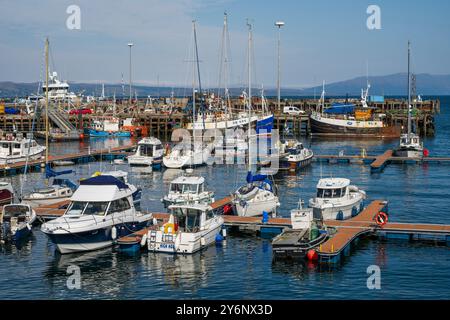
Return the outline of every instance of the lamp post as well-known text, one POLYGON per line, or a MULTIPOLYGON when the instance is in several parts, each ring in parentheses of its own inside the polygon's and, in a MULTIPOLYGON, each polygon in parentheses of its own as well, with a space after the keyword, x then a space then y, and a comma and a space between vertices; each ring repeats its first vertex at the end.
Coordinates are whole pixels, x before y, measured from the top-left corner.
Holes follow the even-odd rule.
POLYGON ((278 27, 278 70, 277 89, 277 94, 278 110, 282 109, 281 108, 281 98, 280 79, 280 52, 281 32, 281 27, 282 27, 286 24, 282 21, 277 21, 276 23, 275 21, 275 26, 278 27))
POLYGON ((132 96, 132 74, 131 53, 131 49, 134 44, 132 43, 128 43, 129 49, 130 49, 129 54, 129 104, 131 104, 132 96))

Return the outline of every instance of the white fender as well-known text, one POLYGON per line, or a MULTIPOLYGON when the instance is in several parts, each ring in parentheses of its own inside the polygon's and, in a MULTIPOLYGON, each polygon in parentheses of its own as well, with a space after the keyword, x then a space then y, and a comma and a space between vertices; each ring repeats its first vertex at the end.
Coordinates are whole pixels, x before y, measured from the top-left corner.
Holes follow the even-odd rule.
POLYGON ((115 226, 113 226, 111 230, 111 236, 114 241, 117 237, 117 230, 115 226))
POLYGON ((142 247, 144 247, 147 242, 148 236, 147 238, 147 234, 144 234, 141 240, 140 245, 142 247))

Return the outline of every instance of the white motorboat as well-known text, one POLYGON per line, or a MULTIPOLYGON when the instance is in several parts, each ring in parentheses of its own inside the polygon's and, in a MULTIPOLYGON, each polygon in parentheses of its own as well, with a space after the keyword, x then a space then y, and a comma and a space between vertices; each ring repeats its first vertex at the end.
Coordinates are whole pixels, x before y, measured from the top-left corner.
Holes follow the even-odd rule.
POLYGON ((303 168, 311 164, 314 154, 312 150, 304 147, 302 143, 295 139, 288 139, 282 143, 281 152, 283 154, 287 154, 281 159, 281 165, 286 165, 292 169, 296 169, 303 168))
POLYGON ((422 142, 420 141, 420 137, 416 133, 412 132, 412 128, 411 109, 412 109, 411 102, 411 86, 410 63, 410 44, 408 41, 408 105, 408 118, 407 133, 400 136, 400 143, 398 148, 394 150, 394 156, 400 157, 415 158, 422 158, 424 155, 424 150, 422 142))
POLYGON ((151 166, 156 168, 161 166, 164 149, 162 144, 160 140, 153 137, 144 138, 139 141, 135 154, 131 155, 127 157, 128 163, 132 166, 151 166))
POLYGON ((1 240, 6 241, 13 241, 18 242, 26 238, 31 232, 32 226, 36 219, 36 214, 32 208, 28 205, 22 204, 10 204, 3 206, 0 218, 1 231, 1 240))
POLYGON ((24 138, 19 133, 15 138, 12 134, 8 134, 5 139, 0 139, 0 165, 11 164, 28 160, 35 160, 41 158, 46 149, 44 146, 40 146, 34 139, 24 138))
POLYGON ((331 220, 343 220, 348 219, 357 215, 362 211, 364 206, 363 202, 366 197, 366 193, 355 186, 350 184, 350 180, 343 178, 326 178, 324 179, 320 179, 317 185, 317 193, 316 197, 309 200, 309 207, 313 208, 314 218, 316 219, 331 220))
POLYGON ((63 216, 42 225, 41 229, 55 245, 58 251, 64 254, 69 253, 94 250, 111 246, 118 238, 129 234, 148 226, 153 214, 145 214, 137 211, 134 206, 132 192, 129 185, 113 176, 104 174, 86 179, 80 181, 80 186, 72 196, 70 204, 63 216))
POLYGON ((211 204, 214 200, 214 192, 205 189, 205 180, 203 177, 193 176, 181 176, 171 181, 170 186, 169 193, 161 200, 164 204, 165 209, 171 205, 177 205, 196 204, 200 203, 207 204, 211 204))
POLYGON ((152 252, 191 254, 196 252, 214 243, 218 234, 220 233, 224 222, 223 217, 215 214, 210 206, 203 204, 194 204, 181 206, 175 205, 169 207, 171 215, 168 222, 163 225, 159 230, 149 230, 147 236, 147 242, 148 250, 152 252))
POLYGON ((202 144, 194 144, 194 148, 192 150, 191 146, 185 145, 177 145, 170 151, 168 155, 163 157, 163 162, 165 167, 173 169, 179 169, 189 167, 194 167, 204 165, 208 162, 207 161, 211 155, 211 148, 207 146, 203 146, 202 144))

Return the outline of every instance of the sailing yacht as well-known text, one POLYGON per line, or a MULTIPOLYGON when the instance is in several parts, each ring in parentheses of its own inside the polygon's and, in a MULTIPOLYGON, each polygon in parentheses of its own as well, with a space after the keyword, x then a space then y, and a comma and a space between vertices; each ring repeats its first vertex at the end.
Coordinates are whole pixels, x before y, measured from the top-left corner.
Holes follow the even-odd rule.
POLYGON ((411 87, 410 64, 410 42, 408 42, 408 105, 408 118, 407 133, 401 135, 400 139, 400 143, 398 148, 394 150, 394 156, 400 157, 415 158, 422 158, 424 154, 424 149, 419 137, 416 133, 412 132, 411 113, 411 87))
MULTIPOLYGON (((163 163, 168 168, 177 169, 181 168, 198 166, 206 164, 207 161, 212 151, 212 146, 205 146, 202 141, 198 142, 196 138, 197 129, 194 127, 193 133, 194 137, 194 141, 193 150, 191 145, 179 144, 170 151, 169 154, 163 157, 163 163)), ((192 93, 193 111, 193 120, 196 116, 196 97, 195 80, 196 68, 197 72, 199 87, 199 95, 203 100, 200 77, 200 70, 198 56, 198 51, 196 29, 195 21, 193 21, 194 47, 194 53, 196 64, 193 64, 193 89, 192 93)))
MULTIPOLYGON (((272 181, 269 180, 267 175, 260 175, 262 174, 253 175, 251 170, 252 162, 251 158, 252 153, 251 142, 251 123, 249 120, 248 132, 248 153, 247 162, 248 160, 247 184, 235 191, 233 199, 237 214, 240 216, 259 216, 266 212, 267 214, 276 213, 276 209, 280 204, 276 195, 272 181)), ((252 29, 251 24, 248 24, 249 32, 248 69, 248 97, 247 101, 248 109, 248 115, 250 120, 251 114, 252 97, 251 92, 251 59, 252 37, 252 29)))

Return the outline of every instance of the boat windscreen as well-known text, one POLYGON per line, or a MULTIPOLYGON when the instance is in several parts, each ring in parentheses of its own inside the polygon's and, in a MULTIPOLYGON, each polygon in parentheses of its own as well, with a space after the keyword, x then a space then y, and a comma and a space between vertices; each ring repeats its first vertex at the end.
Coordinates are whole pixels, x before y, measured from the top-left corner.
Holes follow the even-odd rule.
POLYGON ((12 205, 10 206, 5 206, 4 209, 4 216, 7 217, 17 217, 25 215, 29 212, 29 208, 28 206, 16 205, 12 205))

